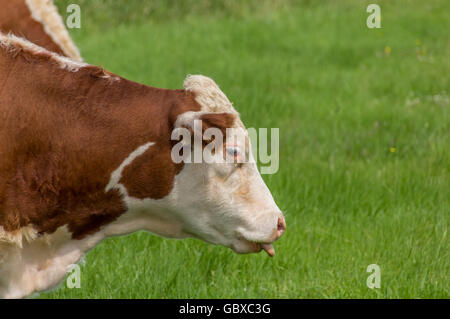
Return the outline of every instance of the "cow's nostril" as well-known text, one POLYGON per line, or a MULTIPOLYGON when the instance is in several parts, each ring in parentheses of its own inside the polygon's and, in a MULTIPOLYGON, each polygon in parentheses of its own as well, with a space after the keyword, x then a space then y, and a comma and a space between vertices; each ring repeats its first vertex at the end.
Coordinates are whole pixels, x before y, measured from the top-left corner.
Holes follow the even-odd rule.
POLYGON ((284 217, 282 217, 282 216, 278 218, 278 236, 281 236, 284 232, 286 229, 286 225, 284 217))

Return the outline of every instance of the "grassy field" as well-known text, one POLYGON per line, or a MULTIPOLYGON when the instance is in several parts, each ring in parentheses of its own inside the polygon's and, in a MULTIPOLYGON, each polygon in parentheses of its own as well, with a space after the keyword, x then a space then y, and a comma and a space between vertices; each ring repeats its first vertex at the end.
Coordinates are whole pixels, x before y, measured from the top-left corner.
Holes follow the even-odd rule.
MULTIPOLYGON (((125 237, 108 239, 88 254, 81 268, 81 289, 68 289, 65 285, 39 298, 450 298, 450 244, 448 230, 450 219, 450 24, 450 1, 377 1, 382 11, 382 29, 367 29, 366 24, 368 1, 210 1, 126 1, 127 5, 117 1, 80 1, 82 12, 82 29, 70 31, 86 60, 132 80, 159 87, 180 88, 186 75, 199 73, 213 77, 234 103, 247 127, 280 127, 280 168, 277 174, 264 177, 278 204, 285 211, 288 227, 286 234, 275 244, 276 256, 270 260, 265 254, 237 255, 227 248, 213 246, 191 239, 181 241, 165 239, 141 232, 125 237), (381 268, 381 289, 369 289, 366 284, 368 264, 378 264, 381 268)), ((66 5, 76 1, 58 1, 62 13, 66 5)))

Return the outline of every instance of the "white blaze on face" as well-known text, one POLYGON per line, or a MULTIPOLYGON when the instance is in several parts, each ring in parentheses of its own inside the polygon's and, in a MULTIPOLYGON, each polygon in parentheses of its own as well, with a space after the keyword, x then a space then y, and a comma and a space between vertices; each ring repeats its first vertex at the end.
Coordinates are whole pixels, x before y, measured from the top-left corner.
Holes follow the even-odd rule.
POLYGON ((226 144, 225 149, 231 149, 237 160, 247 158, 241 163, 224 163, 223 154, 216 154, 215 163, 186 163, 182 171, 176 178, 174 191, 168 196, 174 205, 171 213, 183 226, 184 232, 211 243, 227 246, 240 253, 255 252, 263 248, 271 255, 273 255, 273 248, 269 245, 260 245, 272 243, 279 237, 279 220, 284 218, 262 178, 252 157, 250 149, 250 142, 244 128, 237 128, 232 131, 241 137, 234 140, 231 145, 226 144))

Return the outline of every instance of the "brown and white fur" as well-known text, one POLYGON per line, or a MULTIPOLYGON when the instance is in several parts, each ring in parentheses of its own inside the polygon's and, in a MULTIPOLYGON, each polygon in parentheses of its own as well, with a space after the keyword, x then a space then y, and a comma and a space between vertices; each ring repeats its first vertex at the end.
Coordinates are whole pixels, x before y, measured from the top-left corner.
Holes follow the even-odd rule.
POLYGON ((0 298, 18 298, 53 287, 64 278, 68 266, 79 261, 83 254, 107 237, 126 234, 139 230, 146 230, 162 236, 174 238, 194 237, 210 243, 228 247, 239 253, 259 252, 263 249, 273 255, 272 244, 285 230, 284 218, 253 162, 249 161, 241 164, 225 163, 218 158, 215 163, 174 163, 170 153, 175 141, 170 140, 174 129, 191 128, 193 120, 201 120, 205 128, 230 129, 245 142, 230 145, 237 156, 251 157, 247 133, 235 109, 212 79, 199 75, 187 76, 182 90, 159 89, 132 82, 97 67, 77 62, 48 51, 21 38, 0 34, 0 298))
POLYGON ((72 40, 57 9, 52 0, 0 0, 0 30, 4 33, 11 33, 25 38, 34 43, 51 51, 68 57, 76 61, 82 62, 79 50, 75 45, 72 40))

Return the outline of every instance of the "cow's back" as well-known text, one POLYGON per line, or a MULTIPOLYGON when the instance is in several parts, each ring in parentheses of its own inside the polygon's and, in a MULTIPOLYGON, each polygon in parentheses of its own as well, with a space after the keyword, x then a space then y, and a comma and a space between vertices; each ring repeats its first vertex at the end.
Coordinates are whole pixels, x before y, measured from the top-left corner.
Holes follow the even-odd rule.
POLYGON ((36 44, 50 51, 67 56, 77 61, 82 60, 78 50, 72 41, 56 8, 50 0, 0 0, 0 31, 7 33, 12 33, 18 36, 23 37, 36 44))

